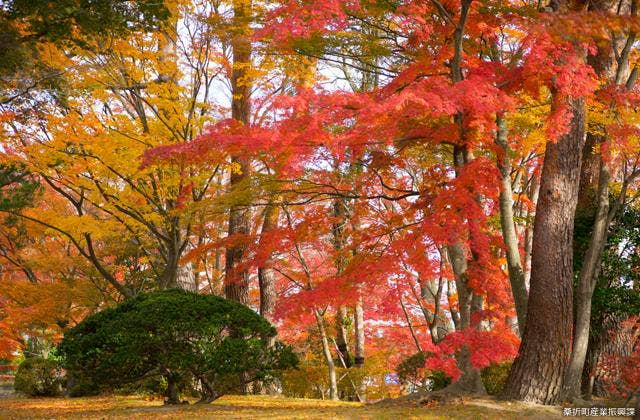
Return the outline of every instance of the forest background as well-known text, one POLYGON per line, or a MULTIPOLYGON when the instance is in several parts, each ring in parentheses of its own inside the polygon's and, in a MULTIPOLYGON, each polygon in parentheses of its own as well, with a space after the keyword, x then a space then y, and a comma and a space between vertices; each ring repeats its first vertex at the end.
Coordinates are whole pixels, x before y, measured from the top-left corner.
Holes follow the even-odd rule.
POLYGON ((637 0, 584 2, 424 1, 154 1, 56 2, 13 0, 1 5, 0 124, 0 353, 9 360, 22 353, 47 353, 66 331, 87 316, 147 291, 177 287, 200 293, 221 295, 249 306, 276 325, 280 338, 302 354, 302 368, 287 379, 301 396, 370 399, 389 394, 390 373, 418 359, 418 383, 437 372, 452 383, 449 390, 464 394, 485 392, 480 369, 513 360, 503 392, 509 398, 552 404, 582 396, 614 394, 629 396, 640 387, 638 176, 640 172, 637 0))

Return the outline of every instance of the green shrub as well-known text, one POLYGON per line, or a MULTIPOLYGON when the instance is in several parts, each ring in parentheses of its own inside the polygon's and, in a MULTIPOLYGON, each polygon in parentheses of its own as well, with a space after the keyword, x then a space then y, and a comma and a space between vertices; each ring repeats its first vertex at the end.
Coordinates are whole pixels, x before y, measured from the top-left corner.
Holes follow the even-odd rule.
MULTIPOLYGON (((69 377, 66 385, 67 387, 67 392, 68 396, 73 397, 77 397, 92 396, 99 395, 102 389, 100 385, 95 383, 92 379, 82 376, 78 378, 74 377, 69 377)), ((70 374, 67 376, 71 376, 74 374, 70 374)))
POLYGON ((57 362, 53 360, 37 357, 25 359, 20 365, 15 377, 14 387, 16 391, 21 392, 30 396, 56 396, 62 394, 62 387, 64 380, 63 371, 57 362))
POLYGON ((443 389, 449 385, 450 385, 452 381, 450 377, 446 375, 443 371, 429 371, 426 377, 429 385, 428 386, 430 391, 434 391, 438 390, 443 389))
POLYGON ((244 305, 214 295, 201 295, 176 289, 138 295, 112 309, 107 309, 89 317, 66 333, 58 349, 65 366, 78 382, 94 383, 105 389, 115 389, 120 386, 154 378, 166 380, 167 403, 178 403, 180 394, 195 381, 199 382, 198 390, 202 401, 211 401, 239 387, 241 378, 245 381, 260 380, 264 383, 273 379, 280 370, 297 365, 297 358, 290 348, 278 342, 272 347, 267 346, 268 338, 276 336, 276 330, 269 322, 244 305))
POLYGON ((396 371, 401 382, 405 387, 412 388, 419 388, 424 387, 425 381, 425 366, 427 354, 424 352, 418 352, 402 360, 396 369, 396 371))
POLYGON ((408 357, 401 362, 396 369, 399 378, 402 383, 407 389, 414 390, 420 388, 430 391, 434 391, 445 388, 451 383, 451 378, 441 371, 433 371, 425 369, 425 363, 430 354, 426 352, 418 352, 408 357))
POLYGON ((497 395, 501 393, 505 385, 512 365, 511 361, 496 364, 492 364, 481 371, 481 377, 487 392, 490 395, 497 395))

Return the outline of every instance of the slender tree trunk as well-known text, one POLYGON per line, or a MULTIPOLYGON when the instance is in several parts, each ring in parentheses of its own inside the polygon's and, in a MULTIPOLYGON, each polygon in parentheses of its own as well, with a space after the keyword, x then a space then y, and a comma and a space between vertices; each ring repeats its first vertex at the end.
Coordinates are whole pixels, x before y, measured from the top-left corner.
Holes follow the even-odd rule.
POLYGON ((200 400, 196 403, 201 404, 208 404, 221 397, 219 393, 215 391, 215 386, 210 380, 205 377, 200 379, 202 388, 200 400))
POLYGON ((583 99, 572 99, 570 103, 572 115, 570 131, 556 142, 547 144, 541 178, 540 195, 537 205, 533 238, 532 269, 528 308, 527 321, 518 355, 509 374, 504 394, 508 398, 548 404, 556 403, 560 397, 563 379, 570 354, 573 308, 573 223, 578 195, 581 162, 585 128, 585 104, 583 99))
POLYGON ((525 281, 525 277, 520 257, 518 236, 515 227, 513 209, 513 196, 511 174, 511 159, 509 155, 510 151, 508 143, 508 137, 506 122, 502 116, 497 116, 497 128, 496 143, 502 150, 503 156, 498 156, 498 166, 501 176, 501 189, 499 197, 500 213, 500 218, 503 237, 505 243, 509 278, 517 315, 519 335, 524 331, 526 317, 528 296, 525 281))
POLYGON ((402 310, 410 332, 413 339, 418 352, 422 352, 422 349, 414 328, 407 310, 405 305, 401 297, 399 299, 402 310))
MULTIPOLYGON (((341 275, 347 263, 347 259, 345 253, 345 245, 346 241, 344 229, 347 223, 347 211, 345 199, 336 199, 333 204, 333 216, 335 219, 332 227, 333 243, 336 254, 335 263, 337 275, 341 275)), ((348 338, 348 334, 345 322, 348 318, 347 307, 341 304, 336 313, 336 341, 338 350, 346 368, 351 367, 351 358, 349 353, 348 338)))
POLYGON ((328 370, 329 378, 329 398, 332 400, 339 400, 338 396, 337 377, 335 365, 331 353, 327 333, 324 325, 324 321, 322 316, 318 310, 314 310, 314 313, 321 338, 323 353, 328 370))
MULTIPOLYGON (((457 327, 458 330, 464 330, 471 327, 471 315, 477 307, 473 305, 474 299, 474 293, 467 285, 468 276, 467 269, 468 264, 466 258, 462 245, 458 243, 450 246, 448 252, 455 277, 458 297, 459 321, 457 327)), ((481 379, 480 370, 472 366, 470 362, 470 351, 466 346, 456 353, 456 359, 457 365, 462 374, 459 380, 450 386, 451 391, 465 394, 487 394, 481 379)))
POLYGON ((361 296, 357 300, 354 312, 355 312, 355 321, 354 325, 355 335, 355 357, 354 361, 356 367, 363 368, 365 363, 365 342, 364 319, 363 300, 361 296))
POLYGON ((601 161, 599 180, 596 216, 588 247, 582 262, 578 282, 575 304, 575 321, 573 337, 573 344, 570 361, 564 380, 564 398, 570 400, 579 397, 581 389, 581 378, 588 347, 591 316, 591 306, 593 293, 597 282, 597 277, 603 252, 606 242, 607 233, 609 225, 609 172, 605 163, 601 161))
MULTIPOLYGON (((249 20, 251 15, 251 1, 245 0, 235 0, 233 3, 234 21, 231 45, 233 53, 233 68, 231 80, 232 90, 232 118, 246 125, 250 123, 251 104, 250 100, 251 86, 249 75, 251 60, 251 44, 249 20)), ((225 296, 230 299, 248 305, 249 303, 249 275, 246 269, 237 268, 244 258, 245 246, 239 245, 233 245, 226 250, 225 273, 225 296)), ((248 206, 234 205, 230 210, 228 229, 228 235, 247 235, 250 229, 249 212, 248 206)), ((230 176, 229 185, 231 189, 236 188, 248 178, 250 164, 245 156, 231 156, 231 162, 239 167, 240 172, 233 171, 230 176)))
POLYGON ((345 322, 348 318, 347 307, 341 304, 338 309, 336 315, 336 342, 338 350, 340 353, 340 357, 344 360, 345 368, 349 368, 352 364, 349 350, 348 335, 347 326, 346 328, 345 322))
MULTIPOLYGON (((528 293, 531 274, 531 261, 533 242, 533 226, 532 220, 528 220, 525 229, 524 239, 525 271, 525 286, 528 293)), ((539 190, 540 184, 538 174, 533 174, 528 194, 531 202, 535 205, 537 205, 539 194, 539 190)), ((528 214, 529 219, 535 216, 535 209, 528 214)))

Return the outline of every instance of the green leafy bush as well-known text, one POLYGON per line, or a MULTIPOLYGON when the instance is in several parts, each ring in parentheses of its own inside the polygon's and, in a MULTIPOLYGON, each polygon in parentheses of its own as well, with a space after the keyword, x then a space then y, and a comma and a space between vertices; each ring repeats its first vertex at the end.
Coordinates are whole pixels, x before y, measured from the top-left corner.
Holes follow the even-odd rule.
POLYGON ((497 395, 501 393, 505 385, 513 362, 510 361, 497 364, 492 364, 481 370, 481 377, 487 392, 490 395, 497 395))
POLYGON ((73 373, 68 373, 66 388, 67 386, 67 395, 71 397, 77 397, 92 396, 99 395, 101 391, 101 386, 95 383, 91 378, 85 377, 76 378, 73 373))
POLYGON ((54 360, 36 357, 25 359, 20 365, 15 376, 14 387, 16 391, 21 392, 30 396, 56 396, 62 394, 62 387, 64 380, 64 374, 59 364, 54 360))
POLYGON ((434 391, 445 388, 451 383, 451 378, 441 371, 432 371, 425 368, 426 359, 431 355, 426 352, 418 352, 406 358, 397 366, 396 371, 401 382, 407 389, 412 390, 422 388, 429 391, 434 391))
POLYGON ((278 342, 272 347, 268 347, 267 339, 276 335, 276 330, 269 322, 244 305, 217 296, 197 294, 175 289, 141 295, 89 317, 66 333, 58 349, 65 366, 77 381, 97 384, 102 389, 113 389, 120 386, 154 378, 163 378, 166 382, 167 403, 179 403, 179 396, 190 383, 197 382, 202 403, 211 401, 239 387, 241 381, 270 381, 283 369, 297 365, 297 357, 290 348, 278 342))

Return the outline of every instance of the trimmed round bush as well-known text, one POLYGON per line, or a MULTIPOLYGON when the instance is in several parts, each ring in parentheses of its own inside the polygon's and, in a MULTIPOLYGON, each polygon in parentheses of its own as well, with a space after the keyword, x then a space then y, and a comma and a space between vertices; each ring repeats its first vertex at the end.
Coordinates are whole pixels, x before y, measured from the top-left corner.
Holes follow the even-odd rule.
POLYGON ((114 389, 126 384, 137 383, 155 378, 165 380, 167 403, 180 403, 180 394, 190 384, 194 384, 203 402, 208 402, 241 387, 241 383, 256 381, 269 382, 283 369, 297 365, 297 357, 290 348, 278 342, 273 346, 268 345, 270 339, 276 335, 276 330, 268 321, 244 305, 214 295, 202 295, 177 289, 170 289, 141 295, 91 316, 67 332, 58 349, 65 367, 78 383, 90 384, 101 389, 114 389))
POLYGON ((56 396, 61 395, 64 381, 64 373, 58 362, 50 359, 46 359, 38 357, 25 359, 20 365, 15 376, 14 386, 15 390, 30 396, 56 396))
POLYGON ((481 370, 481 377, 488 395, 499 395, 504 388, 512 365, 511 361, 493 364, 481 370))

